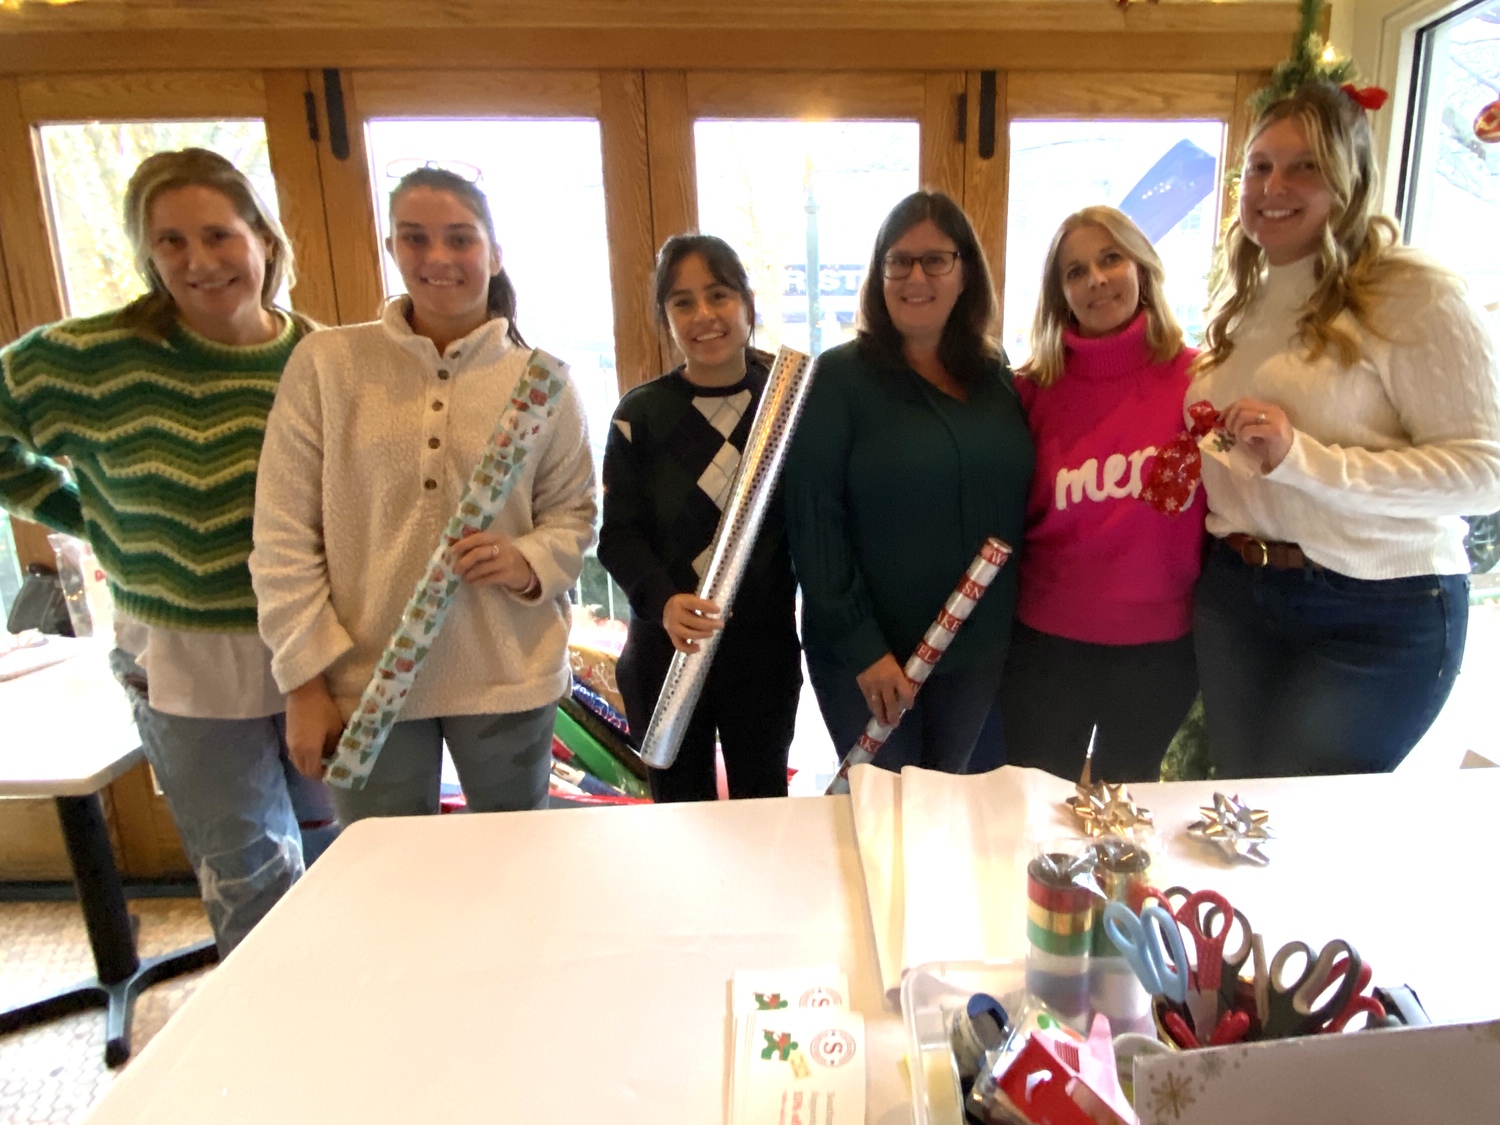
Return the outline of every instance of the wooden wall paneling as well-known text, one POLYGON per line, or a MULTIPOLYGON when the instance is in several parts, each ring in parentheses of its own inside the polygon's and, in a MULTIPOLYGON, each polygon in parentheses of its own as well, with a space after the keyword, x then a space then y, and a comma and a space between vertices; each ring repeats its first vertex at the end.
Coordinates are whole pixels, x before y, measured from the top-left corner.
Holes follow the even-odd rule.
MULTIPOLYGON (((997 299, 1004 293, 1008 178, 1010 153, 1009 136, 1010 115, 1007 96, 1008 76, 1006 71, 997 72, 995 82, 995 139, 993 155, 987 159, 978 156, 981 72, 973 71, 966 75, 967 101, 964 207, 972 222, 988 259, 997 299)), ((997 319, 995 335, 1001 337, 1001 325, 997 319)))
POLYGON ((63 301, 47 215, 47 207, 32 127, 22 110, 18 83, 13 79, 0 79, 0 167, 6 170, 0 177, 0 237, 4 240, 12 304, 18 327, 22 332, 62 317, 63 301))
POLYGON ((375 319, 384 297, 378 231, 358 83, 354 74, 346 71, 341 78, 349 151, 346 159, 335 158, 329 145, 330 127, 323 71, 310 71, 308 76, 323 123, 317 150, 324 195, 326 224, 340 324, 352 324, 375 319))
POLYGON ((260 118, 264 112, 265 94, 260 71, 236 70, 204 71, 158 71, 133 69, 129 72, 100 74, 78 73, 46 75, 21 80, 20 91, 23 112, 31 122, 66 122, 104 120, 227 118, 260 118))
POLYGON ((1007 96, 1013 119, 1115 119, 1128 120, 1214 118, 1227 119, 1233 110, 1236 84, 1234 73, 1164 74, 1139 71, 1086 73, 1028 70, 1011 70, 1007 96))
POLYGON ((648 154, 645 79, 641 72, 616 70, 599 72, 599 113, 612 289, 617 376, 620 394, 660 374, 660 346, 649 290, 655 247, 650 194, 650 162, 648 154))
POLYGON ((486 68, 481 70, 442 69, 358 71, 352 77, 359 90, 361 112, 366 119, 412 115, 414 105, 422 105, 424 116, 494 116, 499 105, 507 115, 596 117, 600 102, 600 77, 596 70, 527 71, 486 68))
POLYGON ((965 189, 965 144, 959 138, 959 101, 966 88, 966 75, 956 72, 939 72, 926 75, 924 82, 924 101, 921 118, 921 146, 919 170, 920 183, 923 188, 941 190, 957 200, 963 200, 965 189))
MULTIPOLYGON (((264 118, 269 156, 277 188, 279 217, 294 248, 296 283, 290 296, 295 309, 324 324, 336 324, 339 318, 317 143, 309 135, 306 96, 310 90, 307 72, 299 70, 277 70, 264 73, 264 118)), ((320 136, 325 126, 319 117, 320 136)))
POLYGON ((193 874, 165 798, 157 794, 150 768, 144 762, 111 783, 107 790, 113 815, 111 819, 117 831, 117 851, 122 874, 128 879, 152 879, 193 874))
POLYGON ((9 279, 7 273, 3 237, 0 237, 0 348, 20 336, 19 326, 11 300, 9 279))
POLYGON ((729 70, 693 70, 686 74, 688 104, 693 117, 778 118, 819 120, 841 118, 878 120, 915 118, 921 115, 925 97, 924 75, 915 71, 841 72, 836 78, 814 71, 765 71, 749 75, 729 70))
MULTIPOLYGON (((697 230, 698 209, 693 118, 689 106, 687 81, 685 71, 647 71, 644 78, 653 250, 673 234, 697 230)), ((660 334, 660 371, 668 370, 679 361, 674 349, 664 335, 660 334)))

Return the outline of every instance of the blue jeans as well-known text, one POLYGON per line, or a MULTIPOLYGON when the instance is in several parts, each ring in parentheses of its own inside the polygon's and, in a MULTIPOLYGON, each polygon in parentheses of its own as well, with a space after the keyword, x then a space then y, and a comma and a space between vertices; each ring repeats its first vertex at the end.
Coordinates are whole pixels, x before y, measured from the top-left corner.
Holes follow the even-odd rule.
POLYGON ((1446 701, 1459 669, 1466 639, 1468 578, 1463 575, 1361 580, 1310 565, 1296 571, 1253 567, 1216 541, 1195 589, 1195 642, 1210 750, 1221 778, 1392 771, 1428 729, 1446 701))
MULTIPOLYGON (((914 707, 904 717, 874 759, 875 766, 897 772, 908 764, 951 773, 964 773, 981 730, 991 710, 1002 671, 999 660, 991 666, 982 665, 947 675, 939 668, 919 690, 914 707)), ((852 748, 871 718, 869 707, 856 682, 856 672, 832 660, 806 652, 808 671, 819 705, 840 760, 852 748)))
POLYGON ((200 886, 203 901, 221 955, 227 955, 303 873, 306 861, 300 824, 323 824, 335 815, 325 786, 298 773, 287 755, 284 715, 245 720, 189 718, 167 714, 150 707, 144 687, 144 673, 127 652, 114 650, 110 666, 127 693, 145 752, 165 797, 200 886))
POLYGON ((446 742, 458 773, 469 812, 490 812, 545 808, 551 767, 551 747, 557 704, 550 703, 542 707, 512 714, 451 716, 395 722, 363 789, 331 788, 341 826, 367 817, 429 815, 439 812, 442 746, 446 742))

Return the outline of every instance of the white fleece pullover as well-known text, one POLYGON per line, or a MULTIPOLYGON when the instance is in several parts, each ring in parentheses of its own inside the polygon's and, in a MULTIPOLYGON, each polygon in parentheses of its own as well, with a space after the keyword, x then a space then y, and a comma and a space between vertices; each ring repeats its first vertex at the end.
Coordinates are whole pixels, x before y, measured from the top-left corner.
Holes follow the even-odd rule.
POLYGON ((1209 504, 1207 528, 1215 537, 1241 531, 1268 540, 1296 542, 1311 560, 1353 578, 1376 579, 1468 572, 1462 516, 1500 511, 1500 354, 1491 331, 1452 278, 1421 266, 1400 270, 1372 309, 1373 332, 1345 312, 1339 323, 1356 334, 1361 358, 1346 368, 1332 349, 1313 362, 1296 338, 1295 321, 1315 285, 1312 256, 1269 271, 1265 287, 1232 335, 1235 347, 1224 364, 1192 380, 1186 404, 1206 399, 1221 411, 1242 396, 1266 400, 1285 408, 1295 432, 1289 454, 1266 475, 1244 445, 1230 450, 1228 467, 1206 455, 1202 474, 1209 504))
MULTIPOLYGON (((507 341, 505 319, 492 319, 439 354, 431 340, 413 333, 406 319, 407 297, 389 302, 380 321, 312 333, 295 349, 284 371, 268 424, 258 477, 251 570, 262 635, 273 653, 272 674, 286 692, 322 673, 346 717, 351 714, 421 575, 522 372, 530 352, 507 341)), ((579 395, 570 380, 561 405, 490 530, 510 536, 539 577, 541 592, 528 601, 495 586, 462 585, 401 711, 401 719, 522 712, 559 698, 568 686, 569 590, 580 575, 583 553, 593 541, 596 503, 593 463, 579 395)))

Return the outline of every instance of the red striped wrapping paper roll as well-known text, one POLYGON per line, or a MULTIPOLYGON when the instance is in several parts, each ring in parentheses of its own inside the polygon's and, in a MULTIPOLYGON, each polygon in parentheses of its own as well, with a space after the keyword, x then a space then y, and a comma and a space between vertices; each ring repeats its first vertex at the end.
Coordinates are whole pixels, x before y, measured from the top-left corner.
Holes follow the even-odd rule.
MULTIPOLYGON (((906 663, 904 673, 916 691, 920 689, 996 575, 1012 554, 1012 547, 997 537, 988 537, 960 581, 906 663)), ((870 761, 896 728, 896 724, 886 725, 872 717, 865 730, 851 750, 847 753, 826 792, 830 794, 849 793, 848 773, 853 767, 870 761)))

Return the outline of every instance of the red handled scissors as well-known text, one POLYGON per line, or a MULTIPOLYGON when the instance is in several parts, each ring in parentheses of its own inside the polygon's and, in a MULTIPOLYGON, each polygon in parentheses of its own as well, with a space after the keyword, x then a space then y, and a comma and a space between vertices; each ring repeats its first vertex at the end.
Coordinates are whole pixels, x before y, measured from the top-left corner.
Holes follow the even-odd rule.
MULTIPOLYGON (((1371 983, 1373 975, 1371 965, 1362 962, 1357 970, 1352 970, 1356 977, 1355 993, 1341 1011, 1323 1026, 1317 1030, 1330 1033, 1341 1032, 1360 1012, 1367 1016, 1367 1028, 1383 1024, 1387 1015, 1384 1005, 1366 992, 1371 983)), ((1341 959, 1332 966, 1329 984, 1336 978, 1347 977, 1352 968, 1348 960, 1341 959)))

